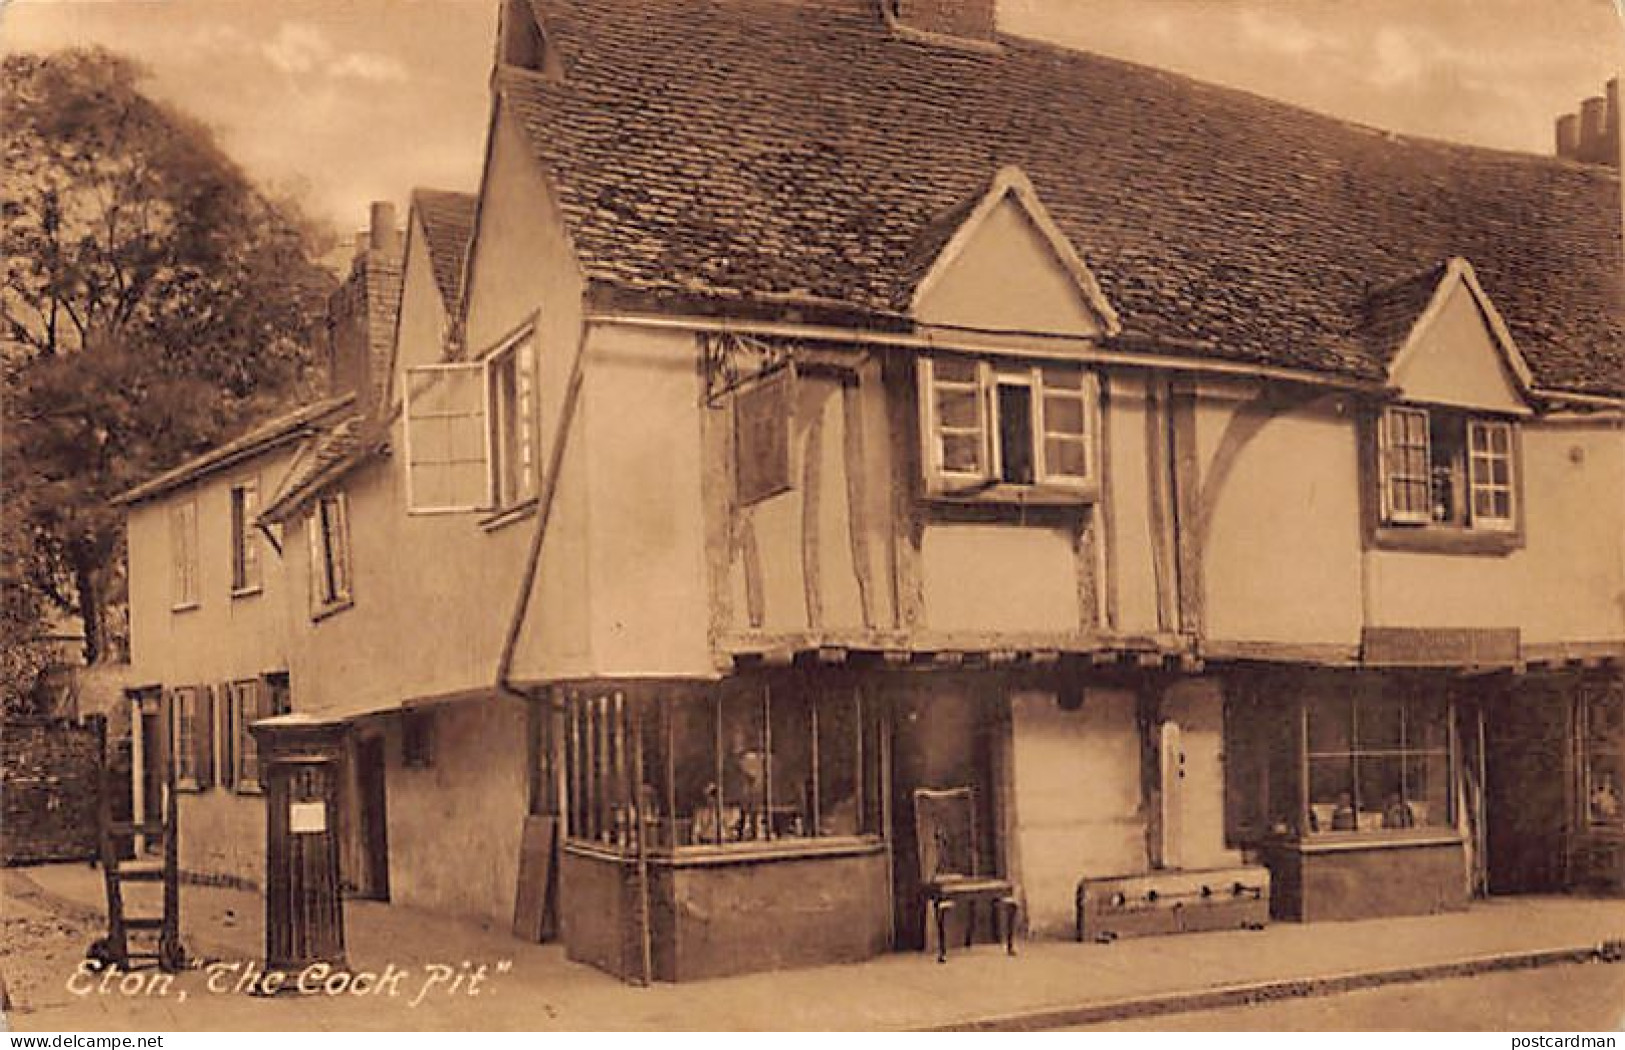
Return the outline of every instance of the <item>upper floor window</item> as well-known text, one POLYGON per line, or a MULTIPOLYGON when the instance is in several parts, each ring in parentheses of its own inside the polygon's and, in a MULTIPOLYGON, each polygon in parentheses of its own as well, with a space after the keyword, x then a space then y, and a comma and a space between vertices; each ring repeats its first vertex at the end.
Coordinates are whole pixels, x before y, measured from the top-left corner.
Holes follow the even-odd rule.
POLYGON ((232 591, 235 596, 258 592, 262 584, 261 566, 255 521, 259 505, 258 480, 248 480, 231 488, 231 571, 232 591))
POLYGON ((954 497, 1024 495, 1048 491, 1075 499, 1086 498, 1097 486, 1094 464, 1095 378, 1077 366, 1006 363, 947 356, 919 359, 920 414, 927 489, 931 494, 954 497))
POLYGON ((502 342, 480 360, 412 367, 406 370, 405 401, 408 507, 415 512, 444 512, 511 508, 536 497, 536 433, 534 375, 534 342, 528 328, 502 342))
POLYGON ((170 540, 172 560, 172 607, 177 610, 195 608, 200 602, 198 551, 197 506, 196 499, 190 497, 172 505, 170 512, 170 540))
POLYGON ((347 503, 343 492, 322 496, 315 505, 309 523, 312 615, 319 616, 346 607, 353 601, 350 549, 347 516, 347 503))
POLYGON ((1517 528, 1515 432, 1511 423, 1437 407, 1389 406, 1381 421, 1381 488, 1384 524, 1451 526, 1462 529, 1511 532, 1517 528))

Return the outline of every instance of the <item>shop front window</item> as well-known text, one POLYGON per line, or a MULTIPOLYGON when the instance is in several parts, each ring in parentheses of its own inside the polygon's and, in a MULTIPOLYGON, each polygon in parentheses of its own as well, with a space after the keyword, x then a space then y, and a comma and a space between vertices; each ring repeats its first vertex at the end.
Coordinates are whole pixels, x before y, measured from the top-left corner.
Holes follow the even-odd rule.
POLYGON ((1304 702, 1308 806, 1301 825, 1309 836, 1339 833, 1372 834, 1450 825, 1449 784, 1448 707, 1443 697, 1421 690, 1409 690, 1396 683, 1385 683, 1334 694, 1309 697, 1304 702))
POLYGON ((1592 828, 1614 830, 1625 829, 1625 686, 1615 683, 1611 686, 1591 685, 1582 692, 1584 786, 1586 823, 1592 828))
POLYGON ((570 838, 615 850, 636 847, 640 828, 645 846, 659 851, 876 836, 880 829, 879 717, 860 691, 850 686, 735 678, 709 690, 640 697, 636 704, 620 693, 572 696, 567 704, 565 754, 570 838))

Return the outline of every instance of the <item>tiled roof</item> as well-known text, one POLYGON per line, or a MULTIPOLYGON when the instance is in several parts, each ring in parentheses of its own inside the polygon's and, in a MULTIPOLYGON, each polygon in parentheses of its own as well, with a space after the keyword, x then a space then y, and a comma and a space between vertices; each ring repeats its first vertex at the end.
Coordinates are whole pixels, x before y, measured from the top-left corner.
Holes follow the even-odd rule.
POLYGON ((412 193, 412 205, 421 219, 435 281, 448 314, 455 314, 461 301, 465 254, 472 235, 477 198, 474 194, 418 188, 412 193))
POLYGON ((303 406, 259 424, 240 436, 214 448, 114 497, 112 505, 130 505, 153 498, 314 432, 324 418, 353 404, 354 395, 347 395, 322 400, 303 406))
POLYGON ((800 299, 896 319, 920 273, 920 244, 1003 165, 1021 167, 1120 315, 1127 340, 1199 341, 1214 356, 1379 381, 1383 367, 1359 333, 1366 292, 1458 254, 1471 262, 1543 386, 1613 394, 1625 389, 1619 175, 1602 167, 1387 134, 1237 91, 1051 45, 1004 36, 998 54, 922 44, 890 34, 874 10, 771 0, 537 0, 563 79, 505 68, 497 84, 555 186, 588 279, 618 294, 730 301, 800 299))
POLYGON ((385 441, 384 430, 365 415, 355 413, 332 422, 304 446, 279 487, 262 509, 259 520, 269 522, 284 521, 328 485, 383 449, 385 441))
POLYGON ((1421 316, 1425 312, 1448 269, 1448 260, 1440 262, 1368 293, 1362 307, 1360 330, 1374 359, 1389 365, 1404 345, 1421 316))

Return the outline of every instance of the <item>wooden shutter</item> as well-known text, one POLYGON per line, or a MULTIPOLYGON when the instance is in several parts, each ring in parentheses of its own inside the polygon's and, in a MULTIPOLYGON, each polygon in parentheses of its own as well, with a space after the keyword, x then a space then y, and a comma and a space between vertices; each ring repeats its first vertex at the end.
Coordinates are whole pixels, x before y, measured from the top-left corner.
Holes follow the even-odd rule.
POLYGON ((214 782, 214 690, 212 686, 204 685, 196 687, 194 704, 193 733, 195 781, 199 790, 208 789, 214 782))
POLYGON ((215 705, 216 717, 215 721, 218 740, 218 779, 221 786, 228 789, 233 788, 236 782, 236 737, 235 724, 238 708, 238 684, 227 682, 220 685, 219 700, 215 705))

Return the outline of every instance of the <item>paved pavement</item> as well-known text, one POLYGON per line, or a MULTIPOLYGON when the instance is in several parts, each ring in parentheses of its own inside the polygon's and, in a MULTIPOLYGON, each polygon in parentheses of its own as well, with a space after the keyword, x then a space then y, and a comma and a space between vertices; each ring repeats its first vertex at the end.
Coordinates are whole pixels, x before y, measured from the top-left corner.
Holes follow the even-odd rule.
POLYGON ((1111 945, 1024 941, 1014 959, 992 944, 956 953, 942 966, 926 953, 897 953, 863 963, 755 975, 637 989, 565 959, 561 947, 518 942, 506 932, 373 902, 347 902, 346 923, 351 967, 381 978, 363 982, 366 994, 251 996, 232 987, 262 956, 262 899, 236 889, 183 887, 183 928, 188 947, 204 964, 165 985, 127 977, 125 985, 72 978, 80 953, 101 927, 102 885, 99 872, 82 864, 5 870, 4 970, 14 998, 12 1027, 39 1030, 326 1030, 860 1030, 960 1027, 1032 1028, 1140 1017, 1268 999, 1305 997, 1458 974, 1570 962, 1592 957, 1604 941, 1625 940, 1625 901, 1573 897, 1501 898, 1441 916, 1304 925, 1121 941, 1111 945))
POLYGON ((1267 1002, 1210 1011, 1205 1010, 1079 1027, 1077 1031, 1169 1031, 1192 1032, 1243 1031, 1307 1032, 1331 1029, 1373 1032, 1429 1030, 1510 1032, 1618 1032, 1625 1021, 1625 965, 1586 964, 1557 966, 1452 979, 1423 981, 1350 992, 1342 995, 1267 1002))

